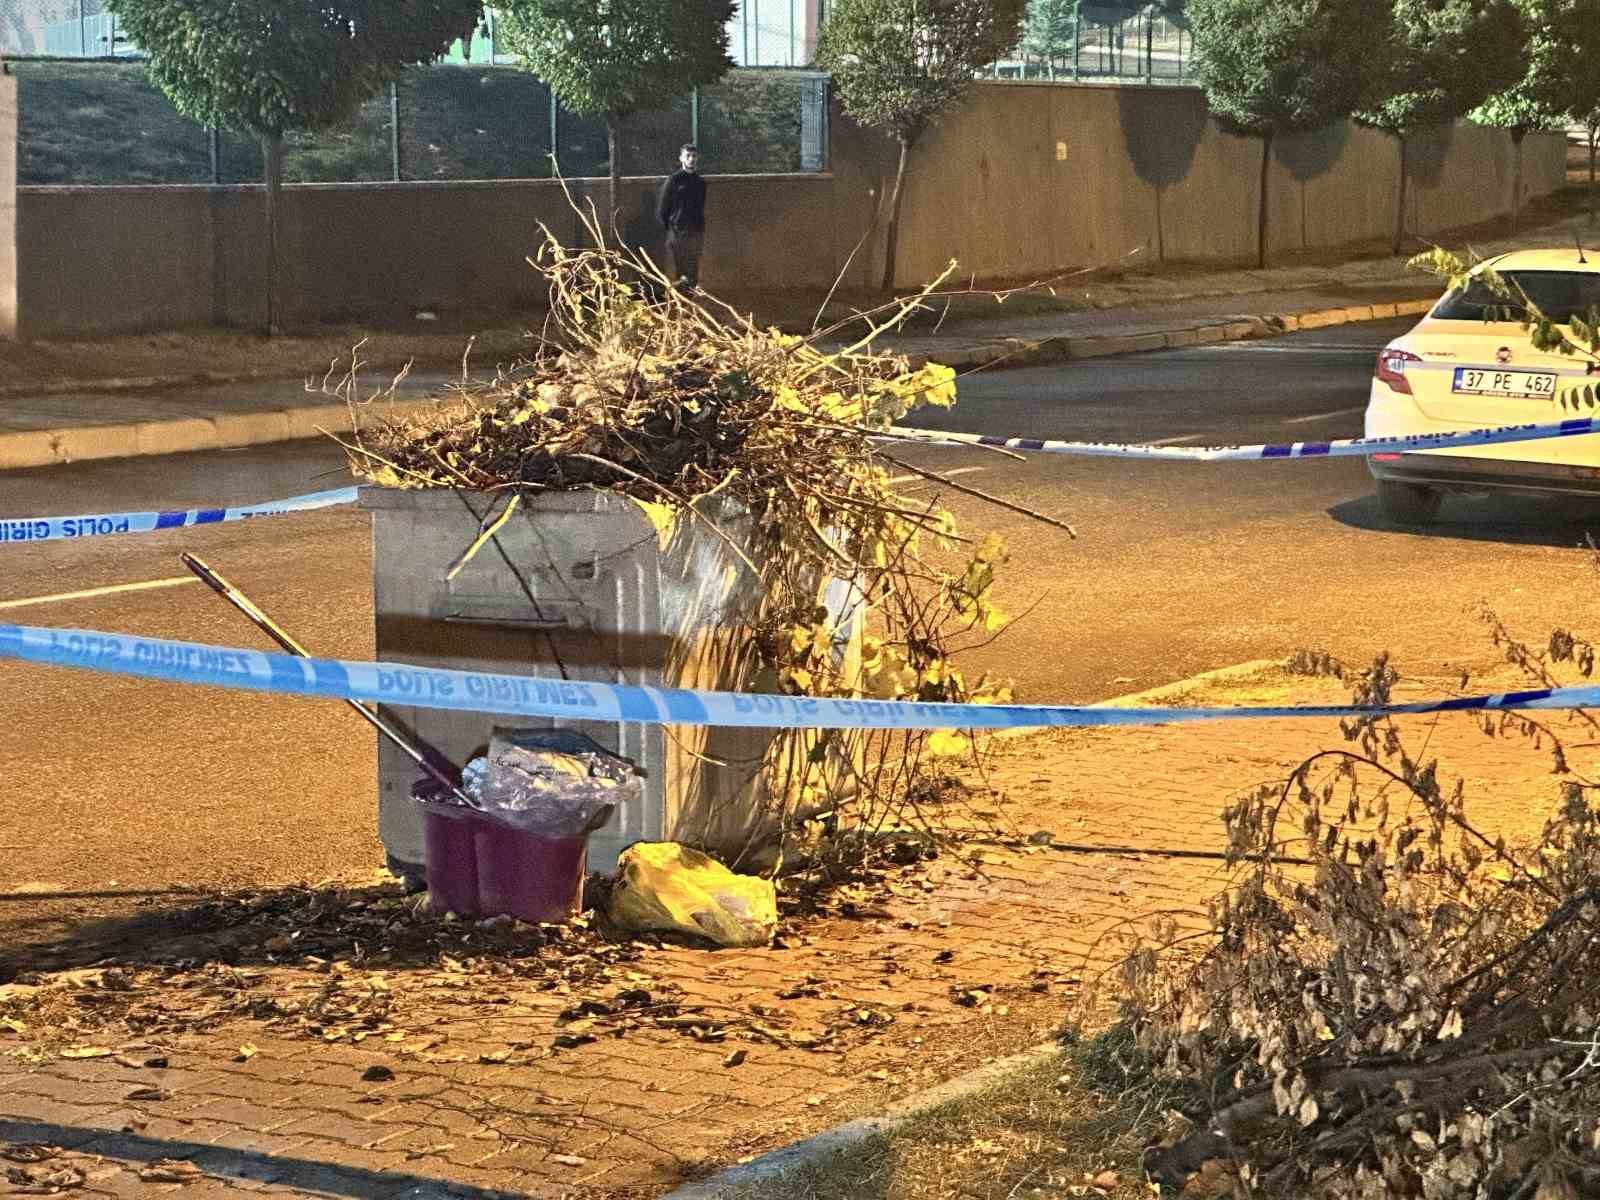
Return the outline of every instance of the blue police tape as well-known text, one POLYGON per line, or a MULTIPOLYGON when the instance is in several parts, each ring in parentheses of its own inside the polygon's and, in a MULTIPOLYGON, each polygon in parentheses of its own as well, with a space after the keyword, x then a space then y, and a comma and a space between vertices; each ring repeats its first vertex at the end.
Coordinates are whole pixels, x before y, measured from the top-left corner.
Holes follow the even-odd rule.
POLYGON ((1380 713, 1415 714, 1484 709, 1562 709, 1600 707, 1600 686, 1516 692, 1373 708, 1352 706, 1277 706, 1218 708, 1136 708, 958 704, 836 699, 667 689, 428 668, 402 664, 302 658, 234 648, 72 629, 0 626, 0 657, 179 683, 213 685, 245 690, 531 717, 666 724, 786 728, 873 729, 984 729, 1059 726, 1126 726, 1246 718, 1347 717, 1380 713))
POLYGON ((0 518, 0 544, 100 537, 120 534, 139 533, 249 519, 354 503, 357 498, 357 487, 352 486, 239 507, 22 518, 0 518))
POLYGON ((888 431, 892 437, 952 445, 971 445, 1055 454, 1195 462, 1250 461, 1369 456, 1374 454, 1420 452, 1579 436, 1600 432, 1600 418, 1573 418, 1558 422, 1512 425, 1443 433, 1220 447, 1187 447, 1014 438, 893 427, 888 431))
MULTIPOLYGON (((947 445, 972 445, 1057 454, 1194 462, 1245 461, 1366 456, 1388 452, 1419 452, 1600 434, 1600 418, 1575 418, 1552 423, 1513 425, 1448 433, 1222 447, 1180 447, 1000 437, 892 427, 890 437, 947 445)), ((0 518, 0 544, 98 537, 220 523, 356 503, 357 487, 348 487, 238 507, 46 517, 0 518)))

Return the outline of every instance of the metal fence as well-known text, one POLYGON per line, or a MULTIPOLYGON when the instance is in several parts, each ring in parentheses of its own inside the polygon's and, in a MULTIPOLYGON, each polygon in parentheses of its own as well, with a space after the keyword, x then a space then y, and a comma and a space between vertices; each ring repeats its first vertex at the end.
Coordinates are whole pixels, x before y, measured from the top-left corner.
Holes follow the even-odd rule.
POLYGON ((114 14, 106 12, 48 25, 44 29, 44 48, 47 55, 67 57, 135 57, 140 53, 118 25, 114 14))
POLYGON ((1192 82, 1192 40, 1186 28, 1157 13, 1153 6, 1142 10, 1128 7, 1080 5, 1070 38, 1064 40, 1058 52, 1028 52, 1026 40, 1014 57, 994 64, 986 74, 994 78, 1105 81, 1152 84, 1183 84, 1192 82))
MULTIPOLYGON (((465 63, 414 69, 342 125, 320 134, 290 136, 284 178, 299 182, 355 182, 529 178, 598 176, 607 173, 607 136, 602 122, 567 111, 540 80, 517 68, 465 63)), ((19 183, 28 184, 248 183, 261 179, 260 150, 248 137, 205 129, 182 117, 147 79, 141 62, 18 60, 9 63, 20 84, 19 183)), ((705 170, 729 174, 816 172, 828 167, 828 77, 811 71, 742 69, 674 104, 630 118, 621 131, 621 168, 625 174, 662 174, 674 169, 681 143, 692 140, 701 145, 705 170)))

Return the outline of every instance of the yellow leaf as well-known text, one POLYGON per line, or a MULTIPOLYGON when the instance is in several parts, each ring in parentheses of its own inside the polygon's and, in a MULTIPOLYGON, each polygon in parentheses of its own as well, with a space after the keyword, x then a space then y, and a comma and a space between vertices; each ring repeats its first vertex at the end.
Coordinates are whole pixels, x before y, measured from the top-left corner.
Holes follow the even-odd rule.
POLYGON ((679 509, 666 503, 643 500, 633 497, 633 501, 650 522, 657 535, 659 547, 664 551, 667 547, 675 530, 679 509))
POLYGON ((101 1046, 77 1046, 64 1049, 60 1052, 62 1058, 73 1059, 87 1059, 113 1056, 114 1052, 112 1048, 101 1046))
POLYGON ((941 757, 964 757, 973 751, 973 737, 964 731, 954 730, 936 730, 928 738, 926 747, 930 754, 941 757))
POLYGON ((235 1061, 247 1061, 253 1057, 258 1053, 258 1048, 252 1043, 246 1042, 240 1046, 238 1053, 235 1057, 235 1061))

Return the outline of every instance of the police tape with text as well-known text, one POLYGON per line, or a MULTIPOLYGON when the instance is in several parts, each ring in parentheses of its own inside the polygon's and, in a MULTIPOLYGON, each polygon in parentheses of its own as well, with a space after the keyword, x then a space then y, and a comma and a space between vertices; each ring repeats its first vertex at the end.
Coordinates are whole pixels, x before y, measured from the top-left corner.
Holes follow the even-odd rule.
POLYGON ((987 705, 842 699, 670 689, 422 667, 405 664, 305 658, 235 648, 82 630, 0 625, 0 658, 180 683, 385 704, 586 721, 808 729, 985 729, 1063 726, 1123 726, 1234 719, 1330 717, 1506 709, 1564 709, 1600 707, 1600 686, 1546 689, 1377 707, 1345 705, 1208 708, 1116 708, 1033 705, 987 705))

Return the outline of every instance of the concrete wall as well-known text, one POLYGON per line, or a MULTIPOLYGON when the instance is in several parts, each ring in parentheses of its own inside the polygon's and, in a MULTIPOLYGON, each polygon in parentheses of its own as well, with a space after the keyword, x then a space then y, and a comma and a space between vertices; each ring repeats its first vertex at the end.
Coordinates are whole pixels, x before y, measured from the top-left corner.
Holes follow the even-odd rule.
MULTIPOLYGON (((914 154, 903 209, 898 276, 901 286, 920 284, 955 260, 980 278, 1036 277, 1076 266, 1167 261, 1246 261, 1254 258, 1260 141, 1227 135, 1210 120, 1196 90, 985 83, 968 106, 932 132, 914 154)), ((0 78, 0 336, 59 337, 216 323, 251 326, 262 321, 263 200, 259 187, 8 187, 7 94, 14 110, 14 80, 0 78), (15 236, 7 239, 7 197, 15 193, 15 236)), ((410 312, 421 308, 490 309, 537 304, 541 285, 525 259, 537 249, 541 220, 570 243, 579 223, 551 180, 441 183, 298 185, 285 189, 280 267, 287 320, 297 322, 410 312)), ((896 157, 893 141, 835 114, 829 174, 712 177, 705 283, 716 291, 828 287, 885 200, 896 157)), ((1270 180, 1269 246, 1273 251, 1332 246, 1387 236, 1393 229, 1398 153, 1392 138, 1342 124, 1275 144, 1270 180)), ((1487 220, 1509 208, 1513 148, 1504 132, 1461 126, 1413 140, 1410 228, 1421 234, 1487 220)), ((1530 136, 1523 144, 1525 193, 1540 196, 1565 183, 1563 138, 1530 136)), ((660 254, 651 206, 656 179, 626 179, 620 205, 626 237, 660 254)), ((881 226, 854 257, 846 282, 876 283, 881 271, 881 226)), ((576 198, 603 201, 604 181, 573 181, 576 198)))
POLYGON ((17 283, 18 277, 17 244, 17 185, 18 81, 0 65, 0 338, 15 339, 18 334, 17 283))
MULTIPOLYGON (((981 84, 975 101, 933 131, 914 157, 900 244, 900 284, 920 282, 955 257, 981 277, 1029 276, 1074 266, 1145 260, 1188 261, 1250 260, 1255 252, 1261 141, 1228 135, 1208 116, 1201 93, 1193 89, 1008 83, 981 84)), ((1328 247, 1390 236, 1395 224, 1399 159, 1397 143, 1384 134, 1344 121, 1319 132, 1276 138, 1269 175, 1268 252, 1328 247)), ((1512 145, 1506 132, 1463 125, 1413 139, 1409 229, 1422 234, 1486 221, 1510 209, 1512 145)), ((1564 186, 1564 137, 1532 134, 1524 140, 1524 201, 1564 186)))

